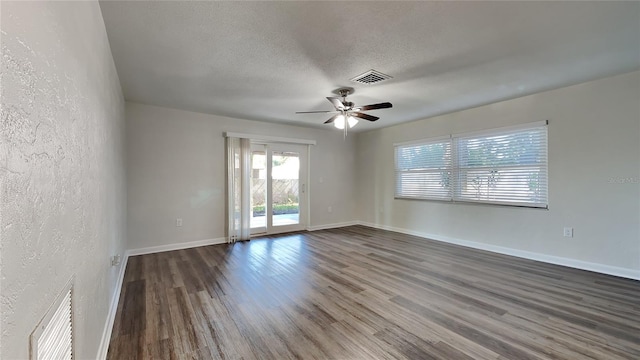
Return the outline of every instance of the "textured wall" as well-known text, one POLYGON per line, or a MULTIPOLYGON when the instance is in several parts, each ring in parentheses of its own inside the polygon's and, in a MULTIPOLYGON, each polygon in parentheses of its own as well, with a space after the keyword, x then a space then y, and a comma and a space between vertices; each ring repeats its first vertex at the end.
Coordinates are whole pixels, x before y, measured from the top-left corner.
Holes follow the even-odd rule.
POLYGON ((311 146, 309 183, 310 189, 310 227, 356 220, 354 216, 355 157, 353 135, 349 136, 345 141, 341 132, 330 126, 325 129, 315 129, 237 119, 126 102, 127 136, 128 242, 131 249, 224 237, 225 233, 225 188, 226 180, 224 131, 316 140, 318 145, 311 146), (175 218, 183 218, 183 227, 175 227, 175 218), (330 205, 333 212, 327 212, 330 205))
POLYGON ((359 219, 370 223, 399 228, 439 237, 470 241, 620 268, 629 274, 638 274, 640 269, 640 106, 640 72, 634 72, 432 118, 360 134, 357 138, 359 199, 359 219), (441 202, 394 199, 394 143, 549 119, 549 210, 532 209, 485 205, 449 204, 441 202), (574 238, 563 238, 563 226, 574 227, 574 238))
POLYGON ((123 252, 126 220, 124 173, 124 102, 99 7, 97 2, 3 2, 1 6, 2 66, 2 118, 0 154, 1 195, 1 291, 2 359, 23 359, 28 357, 29 336, 67 281, 75 275, 74 313, 77 359, 92 359, 96 356, 119 269, 109 265, 109 255, 123 252))

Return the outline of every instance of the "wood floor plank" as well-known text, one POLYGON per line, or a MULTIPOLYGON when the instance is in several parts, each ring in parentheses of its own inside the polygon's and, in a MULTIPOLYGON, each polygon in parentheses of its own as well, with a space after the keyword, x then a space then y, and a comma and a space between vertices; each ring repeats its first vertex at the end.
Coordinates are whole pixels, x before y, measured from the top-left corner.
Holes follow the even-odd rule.
POLYGON ((613 360, 640 359, 640 282, 451 245, 414 236, 360 226, 269 236, 235 244, 218 245, 131 257, 127 265, 107 359, 395 359, 592 359, 613 360))

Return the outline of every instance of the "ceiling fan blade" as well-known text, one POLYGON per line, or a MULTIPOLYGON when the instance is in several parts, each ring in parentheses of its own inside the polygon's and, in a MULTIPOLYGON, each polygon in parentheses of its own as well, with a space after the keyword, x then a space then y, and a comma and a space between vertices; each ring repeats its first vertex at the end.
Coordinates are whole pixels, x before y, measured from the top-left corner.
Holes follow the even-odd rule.
POLYGON ((373 116, 366 114, 358 112, 353 112, 349 115, 356 117, 370 121, 375 121, 379 119, 379 117, 373 116))
POLYGON ((361 111, 375 110, 378 109, 391 108, 392 106, 392 104, 388 102, 383 102, 385 103, 382 103, 367 105, 360 107, 357 108, 361 111))
POLYGON ((296 112, 296 114, 300 114, 315 113, 328 113, 335 112, 335 110, 331 110, 329 111, 302 111, 296 112))
POLYGON ((342 102, 339 98, 331 97, 327 97, 327 100, 329 100, 337 110, 344 110, 344 106, 342 102))
POLYGON ((341 114, 337 114, 335 115, 323 123, 325 124, 329 124, 334 122, 338 116, 342 115, 341 114))

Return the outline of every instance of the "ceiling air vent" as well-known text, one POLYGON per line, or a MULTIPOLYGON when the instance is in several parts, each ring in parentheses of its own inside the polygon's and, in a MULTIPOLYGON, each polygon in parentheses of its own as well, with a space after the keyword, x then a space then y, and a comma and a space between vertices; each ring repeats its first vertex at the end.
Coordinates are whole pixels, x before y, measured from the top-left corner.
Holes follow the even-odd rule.
POLYGON ((392 78, 391 76, 382 73, 372 69, 349 80, 361 84, 369 85, 376 84, 392 78))

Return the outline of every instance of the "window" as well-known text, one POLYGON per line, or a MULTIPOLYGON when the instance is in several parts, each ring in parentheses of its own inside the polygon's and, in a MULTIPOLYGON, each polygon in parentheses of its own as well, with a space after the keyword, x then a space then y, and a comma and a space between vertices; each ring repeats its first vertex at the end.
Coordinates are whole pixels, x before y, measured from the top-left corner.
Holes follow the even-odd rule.
POLYGON ((443 200, 450 200, 452 196, 450 180, 452 173, 451 140, 448 136, 446 139, 436 140, 418 144, 396 147, 396 197, 404 197, 443 200))
POLYGON ((546 122, 511 128, 505 128, 480 133, 455 135, 445 138, 434 139, 416 143, 395 145, 396 198, 426 199, 465 202, 474 202, 546 208, 548 203, 547 188, 547 127, 546 122))

